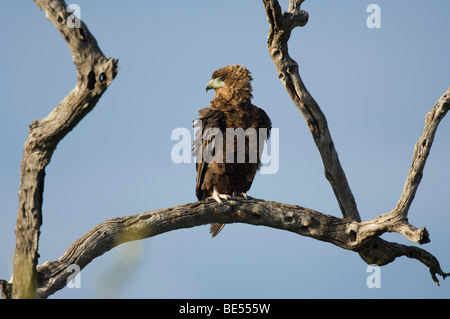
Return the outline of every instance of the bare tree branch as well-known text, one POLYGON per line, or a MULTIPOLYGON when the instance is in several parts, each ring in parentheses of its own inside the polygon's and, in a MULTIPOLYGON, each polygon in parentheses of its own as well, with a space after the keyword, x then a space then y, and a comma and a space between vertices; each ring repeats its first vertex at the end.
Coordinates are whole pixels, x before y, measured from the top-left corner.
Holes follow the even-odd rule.
POLYGON ((421 136, 415 146, 412 162, 402 194, 399 201, 393 211, 396 214, 406 216, 422 178, 426 161, 430 152, 436 131, 440 122, 450 109, 450 87, 437 102, 426 116, 425 126, 421 136))
MULTIPOLYGON (((376 243, 371 239, 391 230, 396 221, 386 220, 360 223, 351 219, 344 219, 321 213, 311 209, 298 206, 261 200, 262 199, 248 198, 233 198, 218 205, 214 200, 205 200, 120 218, 109 219, 93 228, 71 245, 68 249, 58 260, 45 263, 38 267, 38 287, 37 291, 40 298, 45 298, 64 287, 68 278, 72 273, 67 271, 69 265, 76 264, 82 269, 97 257, 122 243, 152 237, 169 231, 213 223, 243 223, 266 226, 289 231, 322 241, 328 242, 345 249, 359 252, 364 250, 370 258, 364 260, 369 263, 383 265, 393 261, 396 257, 405 256, 416 259, 428 266, 435 282, 438 283, 435 274, 439 274, 445 278, 446 274, 442 271, 436 258, 423 249, 387 242, 377 237, 380 240, 376 243)), ((417 234, 411 234, 408 238, 418 242, 422 230, 416 230, 417 234)))
POLYGON ((368 264, 374 264, 382 266, 392 262, 398 257, 405 256, 409 258, 415 259, 421 262, 428 267, 433 281, 439 286, 439 281, 435 275, 440 275, 444 280, 450 273, 443 272, 437 259, 432 254, 421 248, 413 246, 409 246, 396 243, 388 242, 380 238, 374 238, 367 241, 361 248, 357 250, 364 261, 368 264))
POLYGON ((78 82, 75 88, 58 105, 48 116, 31 124, 29 134, 25 144, 21 169, 21 181, 19 195, 19 208, 16 226, 16 246, 14 258, 13 298, 34 298, 36 287, 36 268, 38 256, 38 243, 42 218, 42 203, 44 184, 45 170, 58 143, 67 133, 71 131, 86 114, 91 111, 116 75, 118 69, 116 60, 105 57, 98 46, 96 41, 82 21, 77 28, 66 22, 72 12, 62 0, 35 0, 38 7, 46 12, 46 17, 54 24, 66 41, 72 54, 77 70, 78 82))
MULTIPOLYGON (((306 25, 309 18, 308 12, 299 9, 304 0, 290 0, 287 12, 282 13, 281 8, 277 0, 263 0, 270 27, 268 38, 268 49, 274 63, 278 70, 278 75, 294 103, 304 116, 321 156, 325 170, 325 175, 332 187, 344 218, 350 218, 356 221, 361 221, 353 195, 342 168, 329 131, 326 119, 320 108, 306 88, 299 74, 298 65, 289 55, 287 43, 293 28, 306 25)), ((396 207, 389 213, 378 217, 367 224, 360 223, 372 230, 372 237, 366 245, 366 249, 359 249, 359 253, 362 259, 371 263, 382 265, 392 261, 396 256, 408 254, 401 252, 396 243, 391 245, 376 236, 380 229, 372 225, 386 225, 385 221, 390 221, 387 231, 398 232, 413 241, 421 244, 429 242, 429 236, 425 228, 417 229, 408 223, 407 213, 421 179, 426 160, 438 125, 449 109, 449 91, 447 91, 436 104, 427 116, 426 124, 423 133, 416 146, 412 165, 400 200, 396 207), (378 247, 375 255, 372 247, 378 247)), ((438 283, 434 274, 438 273, 445 278, 442 272, 432 272, 433 281, 438 283)))
POLYGON ((303 115, 312 134, 314 140, 319 151, 324 165, 325 175, 331 185, 344 218, 349 218, 359 221, 361 220, 356 203, 342 167, 330 133, 328 127, 326 118, 317 103, 306 88, 299 74, 298 65, 289 55, 287 43, 289 39, 292 29, 298 26, 304 26, 307 22, 309 17, 307 12, 299 9, 303 0, 290 1, 288 11, 282 14, 278 1, 268 0, 263 0, 265 7, 268 20, 270 24, 270 29, 267 43, 269 52, 278 70, 278 75, 292 99, 294 103, 303 115))
POLYGON ((325 169, 325 175, 333 189, 342 212, 343 218, 328 215, 308 208, 251 198, 232 198, 219 205, 213 200, 205 200, 120 218, 112 218, 94 227, 72 244, 58 260, 36 265, 45 168, 57 144, 94 106, 117 73, 117 60, 105 58, 84 24, 78 29, 69 28, 66 23, 68 14, 64 2, 59 0, 34 0, 66 39, 78 70, 78 85, 45 119, 33 122, 25 147, 21 173, 21 190, 19 196, 19 211, 16 229, 17 237, 13 284, 0 280, 3 297, 10 298, 12 285, 14 298, 33 297, 45 298, 63 288, 71 274, 68 270, 68 265, 77 265, 82 269, 97 257, 124 242, 143 239, 173 230, 214 223, 244 223, 267 226, 289 231, 333 244, 341 248, 358 252, 363 260, 369 264, 386 265, 401 256, 417 259, 429 268, 433 280, 438 284, 437 274, 445 279, 449 274, 443 272, 437 259, 425 250, 417 247, 388 242, 378 237, 387 232, 397 232, 417 244, 424 244, 430 241, 426 228, 418 229, 408 223, 407 214, 420 182, 438 125, 450 108, 450 88, 438 101, 427 115, 423 132, 415 147, 412 164, 400 199, 394 210, 368 221, 362 222, 353 196, 338 158, 325 117, 320 108, 305 87, 298 72, 298 65, 288 54, 287 42, 293 28, 307 24, 308 14, 299 8, 304 0, 290 0, 287 12, 282 13, 277 0, 263 0, 271 27, 268 38, 268 48, 282 81, 295 104, 303 114, 321 155, 325 169))
POLYGON ((428 232, 424 228, 419 232, 412 226, 408 223, 407 214, 423 175, 423 171, 434 140, 434 137, 440 122, 450 109, 450 87, 441 97, 427 114, 423 131, 418 141, 415 146, 412 162, 400 199, 395 208, 390 212, 377 217, 367 223, 383 223, 387 220, 394 221, 390 231, 397 232, 403 235, 411 240, 421 244, 429 242, 428 232), (411 237, 412 233, 419 237, 414 240, 411 237))

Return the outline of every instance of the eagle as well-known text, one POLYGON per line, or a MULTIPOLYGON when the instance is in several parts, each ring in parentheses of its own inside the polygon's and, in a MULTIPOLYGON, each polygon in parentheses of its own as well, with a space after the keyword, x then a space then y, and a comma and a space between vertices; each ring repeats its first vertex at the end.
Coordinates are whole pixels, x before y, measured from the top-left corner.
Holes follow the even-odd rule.
MULTIPOLYGON (((215 96, 208 107, 199 110, 199 117, 193 127, 199 128, 196 132, 193 147, 193 154, 196 159, 196 195, 199 200, 211 198, 221 204, 223 199, 228 199, 232 196, 242 196, 247 198, 246 194, 253 182, 256 173, 262 164, 260 160, 263 149, 264 143, 269 137, 272 125, 270 119, 264 110, 252 104, 252 87, 250 83, 252 79, 251 73, 247 68, 240 65, 230 65, 213 72, 212 79, 206 84, 206 90, 215 89, 215 96)), ((213 223, 209 232, 214 237, 221 231, 225 224, 213 223)))

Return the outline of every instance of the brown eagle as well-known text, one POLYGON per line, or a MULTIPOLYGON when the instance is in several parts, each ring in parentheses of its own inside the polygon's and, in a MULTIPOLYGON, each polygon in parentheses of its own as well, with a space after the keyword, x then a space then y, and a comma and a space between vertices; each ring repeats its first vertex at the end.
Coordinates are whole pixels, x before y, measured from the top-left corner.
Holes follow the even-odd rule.
MULTIPOLYGON (((221 204, 221 199, 227 199, 231 196, 246 196, 246 192, 250 189, 256 173, 261 164, 260 159, 262 153, 264 142, 269 136, 272 122, 264 111, 251 103, 252 89, 250 82, 252 78, 248 69, 239 65, 230 65, 215 71, 205 90, 215 89, 215 98, 210 102, 210 106, 199 110, 199 117, 194 127, 199 127, 193 145, 193 155, 197 157, 196 164, 197 175, 196 182, 196 195, 199 201, 211 197, 221 204)), ((225 224, 213 223, 210 232, 214 238, 225 225, 225 224)))

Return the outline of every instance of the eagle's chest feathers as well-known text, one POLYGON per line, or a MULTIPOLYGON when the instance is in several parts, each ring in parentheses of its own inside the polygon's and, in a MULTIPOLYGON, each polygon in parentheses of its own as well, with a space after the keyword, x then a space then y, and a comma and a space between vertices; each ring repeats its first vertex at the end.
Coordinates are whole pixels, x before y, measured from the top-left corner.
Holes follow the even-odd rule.
POLYGON ((234 110, 230 112, 224 112, 225 116, 226 127, 229 128, 241 128, 245 130, 251 127, 252 127, 256 128, 254 124, 255 124, 255 119, 253 114, 249 114, 252 112, 247 112, 243 110, 234 110))
POLYGON ((249 99, 234 99, 227 101, 220 101, 220 103, 217 99, 212 102, 211 109, 216 110, 222 112, 226 128, 241 128, 245 130, 252 127, 257 129, 258 117, 258 108, 252 105, 249 99))

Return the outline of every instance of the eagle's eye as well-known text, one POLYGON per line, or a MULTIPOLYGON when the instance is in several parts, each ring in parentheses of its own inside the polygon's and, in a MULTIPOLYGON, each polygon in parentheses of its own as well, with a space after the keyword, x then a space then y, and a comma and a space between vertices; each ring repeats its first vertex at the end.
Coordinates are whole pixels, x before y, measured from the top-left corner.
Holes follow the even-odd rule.
POLYGON ((220 80, 223 81, 226 79, 223 77, 221 77, 220 80))

